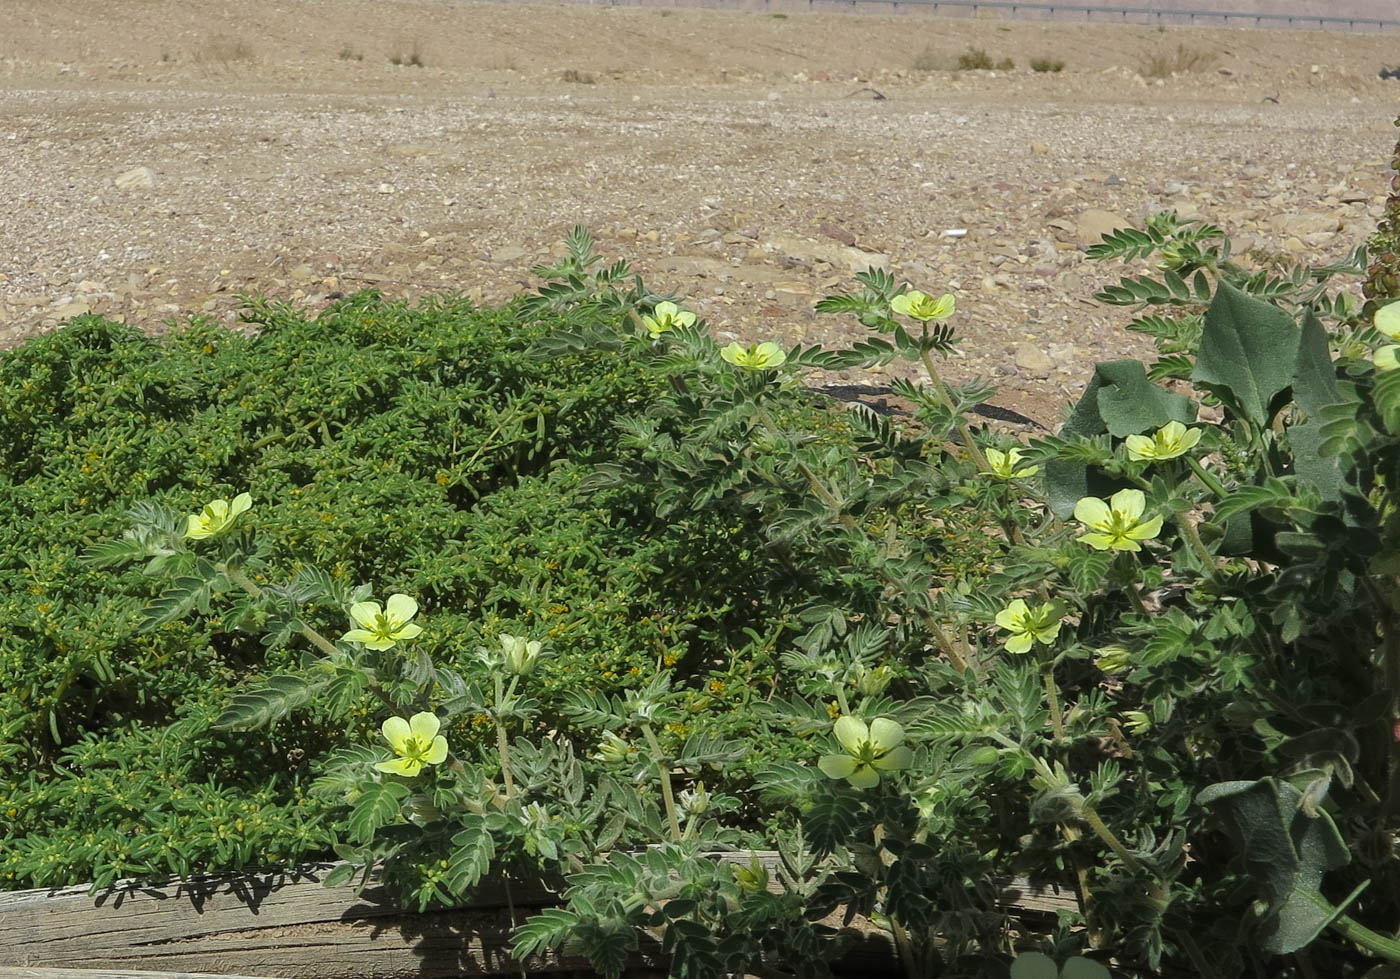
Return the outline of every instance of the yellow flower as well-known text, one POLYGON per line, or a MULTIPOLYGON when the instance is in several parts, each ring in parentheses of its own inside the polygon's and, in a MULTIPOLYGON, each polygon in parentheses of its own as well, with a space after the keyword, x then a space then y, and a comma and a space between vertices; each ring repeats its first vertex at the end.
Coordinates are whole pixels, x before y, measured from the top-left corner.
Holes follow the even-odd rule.
POLYGON ((200 513, 189 516, 184 537, 192 539, 206 539, 215 536, 231 526, 237 517, 251 508, 252 503, 250 494, 245 492, 236 496, 231 503, 224 499, 216 499, 207 504, 200 513))
POLYGON ((1132 651, 1121 645, 1109 645, 1100 650, 1095 662, 1096 666, 1105 673, 1112 674, 1127 671, 1133 664, 1133 656, 1132 651))
POLYGON ((1385 372, 1400 367, 1400 359, 1396 358, 1400 351, 1400 345, 1386 345, 1376 350, 1373 355, 1372 362, 1378 372, 1385 372))
POLYGON ((996 615, 995 621, 998 626, 1011 632, 1011 636, 1003 644, 1010 653, 1024 653, 1030 650, 1035 642, 1049 645, 1057 638, 1061 623, 1056 606, 1053 602, 1042 604, 1031 610, 1023 599, 1016 599, 996 615))
POLYGON ((1114 494, 1107 503, 1100 498, 1086 497, 1077 502, 1074 512, 1075 518, 1085 525, 1088 531, 1077 538, 1097 550, 1141 551, 1140 541, 1154 538, 1160 531, 1163 519, 1159 516, 1145 521, 1141 519, 1145 506, 1145 495, 1138 489, 1123 489, 1114 494))
POLYGON ((1373 322, 1374 328, 1391 339, 1400 339, 1400 302, 1392 302, 1376 311, 1373 322))
POLYGON ((1202 432, 1199 428, 1188 429, 1180 421, 1173 421, 1159 429, 1151 438, 1140 435, 1130 435, 1124 440, 1131 460, 1138 461, 1148 460, 1159 461, 1171 459, 1183 455, 1199 442, 1202 432))
POLYGON ((892 298, 890 305, 893 312, 924 322, 946 320, 955 313, 955 297, 951 294, 945 294, 936 299, 920 291, 913 290, 892 298))
POLYGON ((1143 735, 1152 728, 1152 720, 1148 714, 1139 710, 1129 710, 1123 712, 1124 725, 1133 735, 1143 735))
POLYGON ((406 595, 396 594, 389 598, 383 611, 377 602, 360 602, 352 605, 349 612, 351 619, 359 628, 351 629, 341 637, 341 641, 362 643, 370 650, 386 650, 391 648, 399 641, 415 638, 423 632, 422 628, 409 622, 418 611, 417 601, 406 595))
POLYGON ((879 785, 881 770, 895 770, 909 767, 913 758, 912 750, 902 744, 905 732, 900 724, 890 718, 876 718, 868 727, 864 721, 849 715, 843 715, 834 723, 834 734, 846 754, 821 756, 818 761, 818 768, 831 779, 844 779, 855 788, 864 789, 879 785))
POLYGON ((430 712, 419 712, 407 720, 396 716, 386 719, 382 726, 382 734, 399 757, 378 763, 373 767, 382 772, 409 777, 416 776, 425 765, 435 765, 445 760, 448 751, 446 739, 439 734, 440 722, 437 716, 430 712))
POLYGON ((753 371, 776 368, 782 365, 786 359, 786 354, 776 342, 766 341, 746 348, 737 342, 732 342, 721 350, 721 355, 724 360, 743 369, 753 371))
POLYGON ((1002 480, 1008 480, 1033 476, 1038 472, 1038 466, 1029 466, 1017 470, 1021 455, 1020 450, 1013 448, 1004 453, 996 449, 989 448, 983 451, 991 470, 986 474, 1002 480))
POLYGON ((692 312, 681 310, 674 302, 664 301, 656 305, 651 316, 645 315, 641 317, 643 325, 653 339, 659 338, 664 332, 668 332, 678 327, 688 327, 696 323, 696 315, 692 312))

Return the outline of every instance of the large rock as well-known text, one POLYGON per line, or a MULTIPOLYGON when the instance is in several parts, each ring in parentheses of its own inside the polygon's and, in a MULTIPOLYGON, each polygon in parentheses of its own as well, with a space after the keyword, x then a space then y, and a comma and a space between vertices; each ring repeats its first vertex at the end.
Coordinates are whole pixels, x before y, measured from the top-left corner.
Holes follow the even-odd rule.
POLYGON ((1301 237, 1318 232, 1335 232, 1341 229, 1342 221, 1338 216, 1316 211, 1301 211, 1296 213, 1275 215, 1271 222, 1275 230, 1280 234, 1301 237))
POLYGON ((117 188, 126 189, 150 189, 156 187, 156 172, 148 166, 140 166, 124 172, 115 177, 113 183, 117 188))
POLYGON ((1125 228, 1133 227, 1133 222, 1116 213, 1105 210, 1091 208, 1080 212, 1075 219, 1077 243, 1084 245, 1098 244, 1104 235, 1125 228))

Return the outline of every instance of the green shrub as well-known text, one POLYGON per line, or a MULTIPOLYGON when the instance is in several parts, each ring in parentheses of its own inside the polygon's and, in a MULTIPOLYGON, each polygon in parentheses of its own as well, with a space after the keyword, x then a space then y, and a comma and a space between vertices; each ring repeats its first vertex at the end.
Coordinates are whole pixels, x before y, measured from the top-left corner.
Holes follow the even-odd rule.
POLYGON ((1057 73, 1063 70, 1065 64, 1064 60, 1045 58, 1035 58, 1030 61, 1030 65, 1033 71, 1039 73, 1057 73))
POLYGON ((994 62, 984 49, 969 47, 966 52, 958 56, 956 64, 958 70, 989 70, 995 67, 994 62))

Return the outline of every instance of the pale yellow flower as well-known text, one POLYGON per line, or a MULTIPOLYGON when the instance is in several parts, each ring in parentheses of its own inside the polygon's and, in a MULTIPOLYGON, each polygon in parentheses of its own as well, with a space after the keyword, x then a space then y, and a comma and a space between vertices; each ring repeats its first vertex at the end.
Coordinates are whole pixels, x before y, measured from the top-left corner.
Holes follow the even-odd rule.
POLYGON ((955 297, 951 294, 944 294, 936 299, 920 291, 912 290, 892 298, 890 305, 893 312, 924 322, 946 320, 955 313, 955 297))
POLYGON ((732 342, 721 350, 721 355, 724 360, 742 369, 754 371, 777 368, 785 362, 786 354, 776 342, 766 341, 746 348, 737 342, 732 342))
POLYGON ((353 604, 349 611, 351 619, 359 628, 352 629, 341 636, 342 641, 363 643, 368 649, 381 651, 391 648, 399 641, 415 638, 423 632, 422 628, 410 622, 419 609, 416 601, 407 595, 395 594, 389 598, 383 610, 377 602, 361 602, 353 604))
POLYGON ((1376 350, 1372 357, 1373 364, 1378 372, 1386 372, 1400 367, 1400 360, 1397 356, 1400 352, 1400 345, 1385 345, 1376 350))
POLYGON ((1048 645, 1056 639, 1062 624, 1056 606, 1053 602, 1039 605, 1032 610, 1023 599, 1015 599, 1004 609, 998 613, 995 619, 997 625, 1012 634, 1003 644, 1009 653, 1026 653, 1037 642, 1048 645))
POLYGON ((1151 437, 1139 435, 1130 435, 1124 440, 1131 460, 1138 461, 1164 461, 1181 456, 1192 448, 1200 441, 1202 430, 1198 428, 1186 428, 1180 421, 1172 421, 1161 428, 1151 437))
POLYGON ((656 305, 651 315, 642 315, 641 319, 644 327, 653 339, 659 338, 662 334, 678 327, 688 327, 693 325, 697 318, 694 313, 680 309, 675 302, 663 301, 656 305))
POLYGON ((217 535, 230 527, 238 516, 251 508, 252 503, 250 494, 245 492, 238 495, 231 502, 224 499, 216 499, 205 505, 201 512, 188 517, 184 537, 192 539, 206 539, 217 535))
POLYGON ((1076 538, 1099 550, 1141 551, 1140 541, 1154 538, 1160 531, 1163 522, 1160 516, 1145 520, 1141 519, 1145 506, 1145 495, 1138 489, 1123 489, 1114 494, 1108 502, 1094 497, 1085 497, 1077 502, 1074 512, 1074 517, 1086 526, 1087 532, 1076 538))
POLYGON ((446 760, 448 749, 446 738, 439 734, 440 722, 437 716, 430 712, 420 712, 407 719, 396 716, 386 719, 382 726, 382 734, 399 757, 378 763, 373 767, 382 772, 409 777, 416 776, 425 765, 434 765, 446 760))
POLYGON ((890 718, 877 718, 868 725, 858 718, 844 714, 834 723, 834 734, 846 754, 821 756, 818 761, 818 768, 831 779, 844 779, 852 786, 859 789, 873 788, 880 782, 880 771, 906 768, 911 764, 913 757, 912 750, 902 744, 905 732, 900 724, 890 718))
POLYGON ((1015 448, 1002 452, 996 449, 989 448, 983 451, 989 466, 989 470, 986 474, 1002 480, 1025 478, 1035 475, 1038 471, 1039 466, 1028 466, 1017 469, 1021 456, 1020 450, 1015 448))

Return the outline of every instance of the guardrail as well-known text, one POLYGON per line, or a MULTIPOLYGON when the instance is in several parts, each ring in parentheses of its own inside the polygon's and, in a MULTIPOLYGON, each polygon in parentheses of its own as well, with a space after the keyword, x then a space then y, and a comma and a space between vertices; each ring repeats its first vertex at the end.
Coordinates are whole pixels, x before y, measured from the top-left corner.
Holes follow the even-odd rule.
MULTIPOLYGON (((1317 27, 1324 30, 1346 24, 1348 29, 1383 30, 1400 28, 1400 21, 1372 18, 1296 14, 1133 7, 1112 7, 1011 0, 844 0, 854 6, 864 3, 876 3, 897 8, 903 5, 932 8, 935 14, 943 7, 970 8, 975 16, 984 8, 990 10, 1009 10, 1013 18, 1021 11, 1040 11, 1052 19, 1059 14, 1084 14, 1086 21, 1092 21, 1095 14, 1101 15, 1100 19, 1120 19, 1126 21, 1131 16, 1146 17, 1148 22, 1164 23, 1164 18, 1171 18, 1173 22, 1197 23, 1197 18, 1204 20, 1216 19, 1228 26, 1232 22, 1253 21, 1256 26, 1275 25, 1294 27, 1317 27)), ((816 0, 809 0, 809 5, 814 5, 816 0)))

